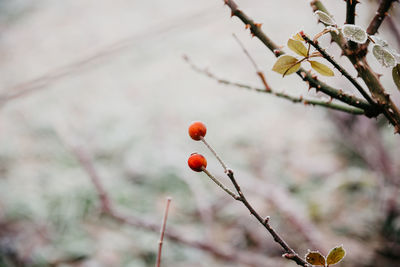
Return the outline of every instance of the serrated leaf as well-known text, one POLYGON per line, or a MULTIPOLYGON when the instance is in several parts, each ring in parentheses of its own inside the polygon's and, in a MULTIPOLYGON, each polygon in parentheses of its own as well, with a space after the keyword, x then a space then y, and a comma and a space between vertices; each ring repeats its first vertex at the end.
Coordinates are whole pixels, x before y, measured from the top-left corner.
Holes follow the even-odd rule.
POLYGON ((334 76, 334 72, 327 66, 326 65, 316 61, 312 61, 310 60, 311 67, 316 71, 322 75, 327 76, 334 76))
POLYGON ((320 21, 327 25, 332 25, 330 26, 336 25, 336 23, 335 21, 331 16, 324 12, 319 10, 318 10, 313 13, 316 15, 317 15, 320 21))
POLYGON ((299 41, 303 41, 305 40, 301 37, 300 33, 296 33, 296 34, 292 36, 292 39, 299 41))
POLYGON ((288 48, 289 48, 294 52, 301 56, 306 57, 307 57, 308 50, 307 49, 302 42, 297 40, 289 39, 287 43, 288 48))
POLYGON ((333 248, 329 253, 327 257, 327 263, 328 265, 332 265, 337 263, 341 261, 345 256, 346 253, 342 246, 338 246, 338 247, 333 248))
POLYGON ((392 70, 392 74, 394 82, 396 85, 399 91, 400 89, 400 64, 397 64, 392 70))
POLYGON ((321 266, 325 266, 326 261, 324 256, 318 251, 310 251, 306 254, 305 258, 307 262, 313 265, 321 266))
POLYGON ((283 55, 279 57, 273 67, 272 70, 283 75, 283 76, 288 75, 289 75, 295 72, 299 69, 301 64, 299 62, 298 64, 298 59, 292 56, 287 55, 283 55))
POLYGON ((372 52, 374 56, 382 66, 387 67, 394 67, 396 64, 396 58, 386 49, 381 46, 376 44, 376 45, 373 46, 372 51, 372 52))
POLYGON ((344 36, 345 37, 350 40, 354 42, 362 44, 363 43, 365 43, 368 37, 366 31, 359 26, 350 24, 344 24, 342 28, 342 32, 344 36))

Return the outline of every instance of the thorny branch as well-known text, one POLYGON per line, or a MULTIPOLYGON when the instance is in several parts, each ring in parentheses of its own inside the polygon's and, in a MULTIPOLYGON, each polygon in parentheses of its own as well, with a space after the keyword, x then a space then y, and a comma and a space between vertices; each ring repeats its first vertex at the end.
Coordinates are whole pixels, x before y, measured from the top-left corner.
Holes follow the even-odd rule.
POLYGON ((376 104, 369 95, 359 83, 343 68, 333 59, 333 57, 328 54, 325 50, 321 48, 317 42, 315 42, 309 38, 302 31, 300 34, 305 41, 310 44, 319 52, 320 52, 323 57, 327 60, 344 76, 352 83, 368 102, 372 105, 376 105, 376 104))
POLYGON ((399 1, 397 0, 381 0, 377 11, 376 14, 370 23, 367 29, 367 33, 370 35, 372 35, 376 34, 383 21, 388 14, 388 11, 391 7, 394 2, 399 1))
POLYGON ((216 77, 215 75, 207 70, 199 68, 199 67, 193 64, 187 56, 183 57, 194 70, 199 73, 205 75, 210 78, 222 84, 233 86, 262 93, 271 94, 277 97, 285 99, 290 101, 294 103, 302 103, 305 105, 311 105, 320 106, 331 109, 337 110, 356 115, 365 115, 364 110, 358 108, 354 108, 350 106, 346 106, 339 104, 334 103, 331 101, 326 101, 310 99, 303 98, 302 96, 298 97, 291 96, 286 94, 282 92, 277 92, 271 89, 271 87, 269 91, 263 88, 257 88, 246 84, 234 82, 216 77))
MULTIPOLYGON (((350 105, 356 107, 366 110, 366 115, 371 116, 376 116, 376 112, 370 104, 364 100, 351 95, 346 94, 341 90, 336 89, 324 83, 316 78, 314 74, 313 76, 302 68, 297 71, 297 75, 301 77, 303 81, 307 82, 310 87, 322 92, 333 98, 350 105)), ((261 26, 263 25, 256 23, 250 18, 241 10, 238 7, 234 0, 224 0, 224 2, 231 10, 231 15, 239 18, 246 26, 246 28, 249 28, 253 36, 255 36, 277 56, 277 57, 284 54, 274 42, 262 31, 261 26)))
MULTIPOLYGON (((363 79, 376 103, 381 106, 383 113, 388 120, 395 128, 395 133, 400 133, 400 111, 382 85, 377 74, 370 67, 366 59, 368 41, 356 51, 348 49, 347 43, 342 35, 331 32, 332 40, 337 43, 342 50, 344 55, 349 59, 357 71, 359 76, 363 79)), ((393 0, 382 0, 377 12, 377 15, 370 24, 371 28, 369 32, 367 31, 370 34, 376 32, 385 16, 385 12, 389 9, 393 0)), ((311 5, 314 11, 319 10, 329 14, 329 13, 320 0, 312 0, 311 5)))

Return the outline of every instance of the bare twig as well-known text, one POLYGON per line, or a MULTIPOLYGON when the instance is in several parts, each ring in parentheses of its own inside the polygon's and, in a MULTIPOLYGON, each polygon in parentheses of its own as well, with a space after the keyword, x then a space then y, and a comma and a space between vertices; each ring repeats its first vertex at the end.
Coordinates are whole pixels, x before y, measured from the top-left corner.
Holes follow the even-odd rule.
POLYGON ((217 179, 206 169, 203 166, 202 170, 210 179, 222 189, 236 200, 240 200, 240 197, 238 196, 225 186, 217 179))
POLYGON ((264 218, 260 216, 257 212, 247 200, 235 178, 232 170, 228 170, 227 175, 229 177, 240 197, 240 200, 246 207, 250 212, 268 231, 272 236, 275 242, 276 242, 283 248, 285 252, 284 257, 294 261, 299 265, 304 266, 309 266, 306 261, 305 261, 300 257, 298 255, 279 235, 269 224, 269 217, 264 218))
MULTIPOLYGON (((277 242, 284 250, 283 257, 292 260, 301 266, 310 266, 307 262, 300 257, 298 255, 279 235, 271 226, 269 223, 269 217, 264 218, 254 209, 245 196, 242 191, 240 186, 237 182, 231 169, 227 169, 226 174, 230 179, 236 190, 239 196, 233 195, 229 192, 226 193, 230 194, 235 200, 241 201, 244 205, 250 212, 259 222, 259 223, 263 225, 272 236, 275 242, 277 242)), ((203 172, 204 172, 213 180, 213 176, 204 168, 202 168, 203 172)))
POLYGON ((168 217, 169 208, 172 198, 168 196, 166 206, 163 219, 162 222, 162 224, 160 232, 160 236, 158 252, 157 257, 156 263, 156 267, 160 267, 161 265, 161 260, 162 248, 165 232, 167 219, 168 217))
MULTIPOLYGON (((331 101, 325 101, 310 99, 303 98, 302 96, 298 97, 291 96, 286 94, 282 92, 277 92, 270 89, 270 91, 266 91, 265 89, 255 87, 245 84, 230 81, 225 79, 221 79, 217 77, 212 73, 204 69, 202 69, 192 63, 186 55, 184 58, 196 72, 200 73, 218 82, 223 84, 237 87, 262 93, 272 94, 274 96, 288 100, 294 103, 302 103, 305 105, 312 105, 325 107, 327 108, 341 111, 355 115, 365 115, 364 110, 359 108, 354 108, 350 106, 346 106, 339 104, 334 103, 331 101)), ((342 93, 344 98, 346 95, 343 91, 342 93)))
POLYGON ((205 139, 204 137, 200 136, 200 139, 212 153, 217 159, 223 168, 226 173, 228 169, 226 165, 216 152, 208 143, 205 139))
POLYGON ((247 50, 244 45, 240 40, 234 33, 233 36, 239 45, 254 67, 256 71, 256 72, 264 86, 266 91, 271 91, 271 89, 266 80, 264 73, 260 70, 255 61, 247 50))

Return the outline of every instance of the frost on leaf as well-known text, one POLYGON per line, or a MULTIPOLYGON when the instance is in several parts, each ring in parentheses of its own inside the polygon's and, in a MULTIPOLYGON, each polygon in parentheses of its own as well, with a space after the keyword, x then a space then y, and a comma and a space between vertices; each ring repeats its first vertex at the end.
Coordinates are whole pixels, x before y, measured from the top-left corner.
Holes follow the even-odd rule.
POLYGON ((305 258, 307 262, 313 265, 320 266, 325 266, 326 261, 325 258, 320 252, 316 251, 310 251, 306 254, 305 258))
POLYGON ((392 70, 392 74, 394 82, 396 85, 399 91, 400 89, 400 64, 397 64, 392 70))
POLYGON ((387 47, 388 45, 388 43, 384 40, 377 36, 373 36, 375 35, 369 37, 372 39, 374 43, 383 47, 387 47))
POLYGON ((344 258, 346 253, 342 246, 338 246, 338 247, 333 248, 329 253, 327 257, 327 262, 328 266, 331 265, 335 264, 339 262, 344 258))
POLYGON ((395 56, 382 46, 376 44, 376 45, 373 46, 372 51, 372 52, 374 56, 382 66, 387 67, 394 67, 396 64, 396 60, 395 56))
POLYGON ((283 55, 279 57, 273 67, 272 70, 283 75, 283 76, 291 74, 295 72, 299 69, 301 64, 298 61, 298 59, 292 56, 287 55, 283 55))
POLYGON ((316 71, 322 75, 327 76, 334 76, 334 72, 327 66, 326 65, 316 61, 312 61, 310 60, 311 67, 316 71))
POLYGON ((314 14, 317 15, 320 21, 327 25, 334 26, 332 25, 336 25, 336 23, 334 19, 329 15, 326 13, 322 11, 318 10, 317 12, 316 10, 314 14))
POLYGON ((342 32, 344 36, 345 37, 350 40, 354 42, 362 44, 363 43, 365 43, 368 37, 368 36, 365 30, 360 27, 356 25, 349 24, 345 24, 342 28, 342 32))
POLYGON ((393 55, 395 59, 397 64, 400 64, 400 55, 398 52, 391 48, 386 49, 393 55))
POLYGON ((294 52, 299 55, 305 57, 307 57, 308 51, 307 49, 302 42, 297 40, 289 39, 287 43, 288 48, 289 48, 294 52))

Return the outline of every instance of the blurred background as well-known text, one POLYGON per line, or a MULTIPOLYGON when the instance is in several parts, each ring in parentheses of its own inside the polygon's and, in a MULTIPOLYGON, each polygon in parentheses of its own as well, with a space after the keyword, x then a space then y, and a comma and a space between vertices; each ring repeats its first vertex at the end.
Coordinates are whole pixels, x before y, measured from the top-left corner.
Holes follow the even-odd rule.
MULTIPOLYGON (((348 254, 340 266, 400 266, 400 226, 399 207, 400 139, 383 119, 369 119, 290 102, 267 95, 226 86, 194 71, 181 57, 186 54, 199 68, 206 68, 218 77, 262 87, 253 67, 231 35, 236 34, 264 72, 271 87, 291 95, 323 98, 294 75, 283 78, 270 70, 276 59, 256 38, 252 38, 238 18, 230 18, 230 10, 219 0, 187 1, 85 0, 0 0, 0 266, 154 266, 158 248, 159 230, 167 196, 173 197, 167 227, 173 238, 164 241, 162 266, 295 266, 293 262, 283 259, 281 249, 240 203, 234 201, 217 187, 203 173, 195 173, 187 167, 187 159, 191 152, 200 152, 207 157, 209 170, 227 184, 222 168, 202 144, 189 139, 187 128, 191 121, 201 120, 208 126, 207 140, 234 171, 248 198, 261 215, 271 217, 271 224, 302 257, 309 250, 319 250, 326 255, 331 247, 343 244, 348 254), (93 179, 100 181, 115 210, 129 221, 105 215, 93 179)), ((300 29, 313 36, 323 29, 317 22, 307 1, 237 1, 239 6, 264 27, 264 31, 279 45, 285 45, 289 37, 300 29)), ((396 3, 391 17, 392 23, 384 22, 379 35, 399 50, 392 26, 400 27, 400 6, 396 3)), ((375 1, 362 1, 358 7, 356 23, 366 28, 377 7, 375 1)), ((380 67, 374 58, 370 58, 371 67, 383 75, 381 81, 400 105, 400 96, 391 79, 391 70, 380 67)), ((323 1, 340 25, 345 21, 345 1, 323 1)), ((320 42, 355 76, 350 64, 326 36, 320 42)), ((323 79, 328 83, 356 95, 350 84, 336 72, 336 77, 323 79)))

